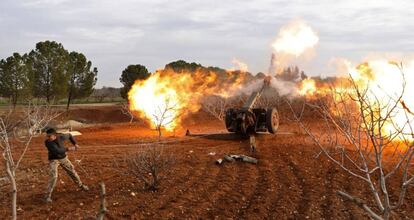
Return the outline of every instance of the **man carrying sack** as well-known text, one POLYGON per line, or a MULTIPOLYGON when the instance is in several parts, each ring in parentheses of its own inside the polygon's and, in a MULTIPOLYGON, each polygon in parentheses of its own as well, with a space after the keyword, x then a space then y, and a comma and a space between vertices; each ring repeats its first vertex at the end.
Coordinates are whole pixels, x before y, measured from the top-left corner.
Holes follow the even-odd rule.
POLYGON ((50 128, 46 130, 46 136, 45 145, 48 151, 49 169, 49 177, 47 190, 46 197, 46 202, 52 202, 51 196, 54 188, 56 184, 58 176, 58 167, 61 166, 66 172, 69 176, 82 190, 87 191, 90 189, 82 183, 79 177, 72 164, 66 155, 66 152, 69 151, 77 150, 78 146, 74 138, 71 134, 58 134, 54 128, 50 128), (72 143, 74 147, 66 148, 62 142, 68 140, 72 143))

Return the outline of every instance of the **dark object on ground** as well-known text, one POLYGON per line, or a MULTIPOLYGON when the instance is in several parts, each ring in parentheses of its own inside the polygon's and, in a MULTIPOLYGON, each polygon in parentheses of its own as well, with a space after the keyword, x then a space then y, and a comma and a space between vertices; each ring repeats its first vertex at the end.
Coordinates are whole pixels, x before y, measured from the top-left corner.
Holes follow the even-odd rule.
POLYGON ((271 78, 267 77, 264 80, 262 88, 259 91, 253 92, 247 101, 242 108, 237 109, 231 108, 226 110, 225 119, 226 128, 229 132, 233 132, 245 135, 243 136, 252 134, 256 132, 269 132, 273 134, 277 131, 279 124, 279 118, 278 111, 274 108, 265 109, 263 108, 253 108, 256 101, 261 95, 265 89, 265 88, 269 86, 271 78))
POLYGON ((259 161, 255 158, 244 155, 225 155, 224 157, 217 160, 216 159, 216 164, 220 165, 224 163, 225 162, 230 162, 239 161, 248 163, 257 164, 258 162, 259 161))

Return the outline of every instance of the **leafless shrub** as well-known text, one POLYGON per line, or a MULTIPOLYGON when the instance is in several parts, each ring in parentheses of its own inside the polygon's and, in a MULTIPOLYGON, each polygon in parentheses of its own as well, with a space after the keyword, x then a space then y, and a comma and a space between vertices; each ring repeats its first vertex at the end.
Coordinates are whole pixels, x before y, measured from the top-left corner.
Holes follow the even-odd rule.
POLYGON ((174 159, 172 155, 164 152, 164 147, 161 145, 150 145, 145 147, 137 153, 131 156, 126 159, 127 167, 127 172, 131 175, 135 177, 144 184, 144 189, 146 190, 157 191, 162 180, 168 177, 168 176, 171 171, 171 167, 174 163, 174 159))
POLYGON ((228 109, 231 105, 232 107, 232 102, 233 101, 228 98, 226 98, 218 96, 209 96, 202 100, 202 109, 216 118, 221 121, 224 121, 225 113, 226 109, 228 109))
POLYGON ((5 165, 7 177, 11 185, 12 199, 11 197, 12 213, 12 220, 17 218, 16 206, 17 202, 17 193, 16 172, 30 145, 33 138, 39 135, 46 126, 55 118, 60 114, 48 106, 39 106, 30 103, 22 113, 17 111, 15 108, 11 108, 0 116, 0 148, 3 152, 2 153, 5 165))
POLYGON ((323 123, 324 129, 311 129, 302 119, 305 104, 299 113, 289 104, 296 120, 300 126, 320 149, 322 154, 352 176, 361 181, 361 187, 365 186, 371 192, 372 198, 360 198, 343 191, 338 191, 338 195, 344 199, 352 202, 365 211, 372 219, 390 219, 392 214, 401 210, 408 188, 414 181, 413 167, 414 147, 414 132, 412 126, 413 116, 405 105, 402 99, 405 89, 405 82, 403 82, 402 91, 395 97, 389 96, 388 100, 380 100, 377 94, 372 93, 368 88, 361 88, 351 79, 351 92, 347 93, 332 91, 332 104, 322 103, 315 105, 308 105, 319 114, 323 123), (398 113, 403 112, 406 118, 405 123, 397 122, 394 116, 398 113), (399 187, 391 187, 391 182, 399 181, 399 187))
POLYGON ((234 104, 234 106, 241 106, 245 104, 243 103, 246 103, 249 97, 249 95, 245 94, 240 94, 240 95, 233 97, 232 97, 234 104))
POLYGON ((273 108, 278 106, 278 103, 279 99, 277 97, 266 94, 265 94, 261 96, 260 97, 257 101, 256 100, 255 107, 266 108, 273 108))
POLYGON ((131 110, 130 109, 128 103, 122 103, 122 105, 121 109, 122 113, 130 118, 129 124, 130 123, 132 123, 134 121, 135 117, 135 116, 131 110))

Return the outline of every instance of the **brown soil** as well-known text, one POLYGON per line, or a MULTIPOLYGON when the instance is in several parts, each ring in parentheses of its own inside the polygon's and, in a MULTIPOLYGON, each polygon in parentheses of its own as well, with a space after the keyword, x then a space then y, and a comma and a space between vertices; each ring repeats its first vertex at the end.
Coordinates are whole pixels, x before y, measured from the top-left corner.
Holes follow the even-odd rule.
MULTIPOLYGON (((71 115, 79 118, 84 118, 95 122, 111 122, 103 125, 81 129, 83 136, 77 137, 82 149, 68 154, 84 182, 92 189, 88 192, 79 191, 61 168, 58 184, 53 195, 54 203, 46 204, 43 199, 47 181, 47 153, 42 138, 35 139, 18 173, 18 208, 18 218, 23 219, 86 219, 96 215, 99 205, 99 182, 104 181, 106 185, 108 209, 107 219, 369 219, 360 209, 351 203, 342 201, 335 193, 340 189, 364 198, 370 198, 370 194, 359 181, 349 176, 324 157, 316 158, 318 151, 296 125, 285 122, 281 124, 278 135, 262 134, 257 137, 258 152, 254 154, 249 153, 248 141, 232 134, 225 133, 222 123, 202 114, 198 114, 185 121, 185 127, 174 134, 168 132, 162 140, 170 142, 164 146, 177 158, 171 176, 162 183, 159 191, 155 192, 144 191, 140 182, 132 177, 125 175, 126 166, 124 162, 125 157, 143 147, 143 143, 154 142, 157 138, 156 132, 141 124, 114 123, 123 117, 114 108, 76 109, 71 115), (217 166, 215 160, 228 153, 251 155, 259 159, 259 163, 255 165, 236 162, 217 166), (192 133, 211 135, 193 136, 182 136, 188 127, 192 133), (111 118, 107 115, 117 115, 111 118), (208 155, 213 152, 217 155, 208 155)), ((10 217, 8 185, 0 187, 0 219, 10 217)), ((410 211, 404 215, 414 217, 414 195, 409 191, 405 209, 410 211)))

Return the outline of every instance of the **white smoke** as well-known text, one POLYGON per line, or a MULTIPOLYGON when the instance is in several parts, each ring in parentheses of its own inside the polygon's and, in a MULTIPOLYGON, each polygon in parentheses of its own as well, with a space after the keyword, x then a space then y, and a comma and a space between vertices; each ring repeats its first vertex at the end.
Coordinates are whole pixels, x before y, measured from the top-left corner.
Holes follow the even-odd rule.
POLYGON ((247 72, 248 70, 248 65, 245 63, 239 60, 239 59, 234 58, 232 59, 232 63, 234 66, 235 67, 229 70, 240 70, 242 72, 247 72))
POLYGON ((274 77, 272 77, 272 79, 270 82, 270 86, 278 90, 280 96, 293 96, 298 94, 298 90, 297 85, 296 83, 290 81, 286 81, 280 80, 274 77))
MULTIPOLYGON (((281 80, 274 77, 271 77, 270 86, 271 87, 277 90, 280 96, 294 96, 298 94, 299 92, 298 87, 297 89, 296 83, 288 81, 281 80)), ((252 82, 241 88, 240 90, 236 91, 234 95, 242 95, 240 94, 249 95, 255 91, 259 91, 262 88, 264 84, 264 80, 262 79, 257 79, 252 82)))
MULTIPOLYGON (((284 69, 291 65, 300 63, 304 60, 310 60, 310 59, 314 53, 313 49, 319 41, 319 39, 315 31, 302 20, 295 20, 284 26, 280 30, 275 40, 272 44, 272 52, 269 69, 267 76, 271 77, 270 86, 278 91, 279 95, 284 96, 295 96, 299 94, 299 90, 297 82, 287 81, 275 77, 276 75, 281 74, 284 69)), ((257 79, 235 92, 235 95, 244 94, 249 96, 252 92, 260 90, 263 85, 263 79, 257 79)), ((245 64, 235 59, 233 61, 240 69, 244 69, 242 64, 245 64)))
POLYGON ((281 96, 289 95, 293 96, 298 94, 299 90, 296 83, 290 81, 286 81, 276 78, 275 75, 280 74, 290 65, 298 64, 304 61, 308 61, 314 56, 314 48, 318 42, 319 38, 314 30, 303 21, 301 20, 295 20, 284 26, 280 30, 276 39, 272 44, 273 51, 271 57, 268 75, 272 76, 271 86, 276 89, 281 96))
POLYGON ((319 40, 319 38, 314 30, 303 21, 301 20, 295 20, 284 26, 280 30, 275 40, 272 44, 272 48, 273 50, 271 58, 271 62, 269 70, 269 74, 273 75, 281 73, 284 69, 291 65, 310 60, 314 54, 313 50, 319 40))

